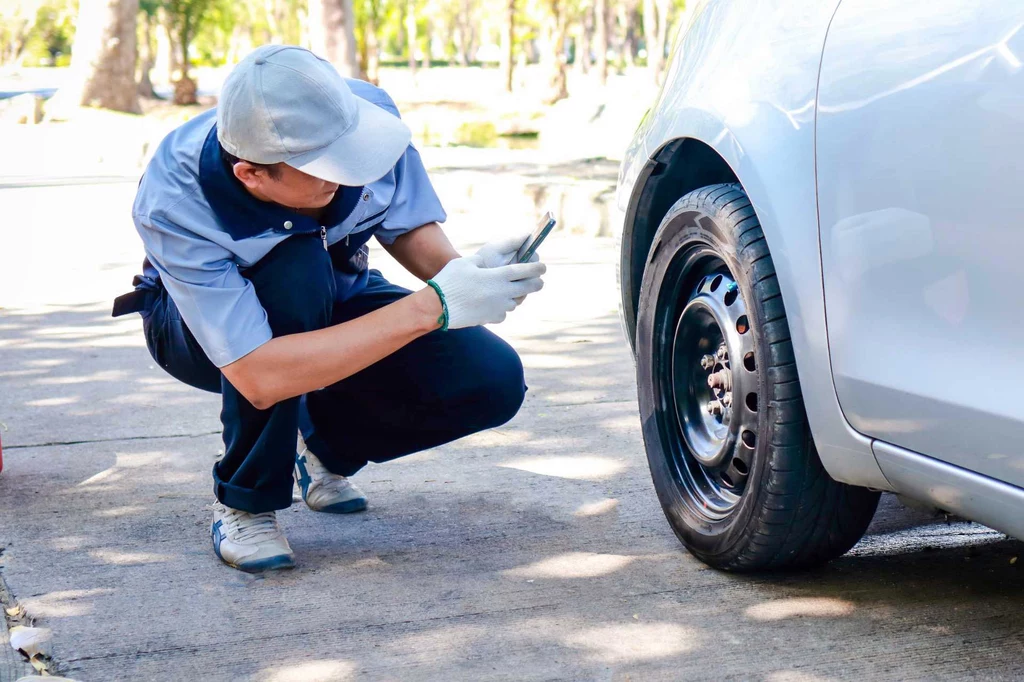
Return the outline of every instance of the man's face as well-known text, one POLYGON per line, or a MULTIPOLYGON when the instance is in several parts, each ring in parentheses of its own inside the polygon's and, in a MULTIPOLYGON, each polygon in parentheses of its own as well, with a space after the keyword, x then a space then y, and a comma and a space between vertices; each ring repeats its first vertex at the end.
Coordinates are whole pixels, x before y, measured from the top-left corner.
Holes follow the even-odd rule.
POLYGON ((294 209, 312 209, 321 208, 329 204, 338 189, 339 185, 312 176, 282 163, 276 164, 273 175, 268 169, 256 167, 242 160, 234 165, 234 174, 253 195, 262 200, 276 203, 294 209))

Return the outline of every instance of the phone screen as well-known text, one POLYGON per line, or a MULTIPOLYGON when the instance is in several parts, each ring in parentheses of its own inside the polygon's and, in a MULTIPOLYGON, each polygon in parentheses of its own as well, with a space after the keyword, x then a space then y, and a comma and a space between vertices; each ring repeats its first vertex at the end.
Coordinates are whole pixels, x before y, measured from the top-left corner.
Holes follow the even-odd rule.
POLYGON ((537 249, 554 227, 556 222, 551 212, 547 212, 541 218, 536 229, 526 241, 521 245, 512 262, 520 263, 528 261, 533 255, 537 249))

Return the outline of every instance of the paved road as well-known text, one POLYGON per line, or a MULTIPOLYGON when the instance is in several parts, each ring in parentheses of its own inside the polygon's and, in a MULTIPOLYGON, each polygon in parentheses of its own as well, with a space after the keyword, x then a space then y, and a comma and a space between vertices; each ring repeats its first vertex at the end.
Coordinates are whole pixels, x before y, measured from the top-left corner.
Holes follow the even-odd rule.
MULTIPOLYGON (((340 518, 314 514, 298 504, 280 515, 300 563, 296 571, 264 577, 241 574, 218 564, 209 549, 210 468, 220 449, 216 398, 177 384, 155 367, 142 346, 138 318, 111 320, 107 302, 128 284, 140 255, 127 214, 134 184, 0 188, 7 221, 0 229, 0 416, 6 468, 0 478, 0 575, 30 615, 55 632, 55 669, 84 682, 131 680, 682 680, 722 679, 809 682, 821 680, 1014 679, 1024 678, 1024 598, 1020 544, 974 524, 944 522, 907 511, 887 497, 868 537, 849 555, 822 570, 784 577, 736 577, 709 570, 682 551, 661 515, 648 475, 635 410, 632 363, 617 326, 612 241, 553 236, 544 252, 550 267, 547 288, 498 329, 523 355, 531 391, 522 413, 507 426, 388 465, 369 467, 356 478, 372 499, 368 513, 340 518)), ((498 229, 489 216, 462 215, 451 231, 462 245, 482 241, 498 229)))

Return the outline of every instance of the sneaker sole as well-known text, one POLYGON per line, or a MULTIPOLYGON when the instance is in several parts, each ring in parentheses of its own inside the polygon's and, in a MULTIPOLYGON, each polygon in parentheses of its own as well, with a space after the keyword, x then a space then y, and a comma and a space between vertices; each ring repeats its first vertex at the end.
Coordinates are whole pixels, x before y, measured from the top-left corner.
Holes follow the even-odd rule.
POLYGON ((278 556, 244 564, 237 564, 225 562, 229 566, 247 573, 257 573, 272 570, 293 569, 295 565, 293 558, 286 556, 278 556))
POLYGON ((358 498, 351 500, 337 503, 321 508, 313 510, 319 512, 333 514, 346 514, 360 512, 366 510, 368 506, 366 498, 358 498))

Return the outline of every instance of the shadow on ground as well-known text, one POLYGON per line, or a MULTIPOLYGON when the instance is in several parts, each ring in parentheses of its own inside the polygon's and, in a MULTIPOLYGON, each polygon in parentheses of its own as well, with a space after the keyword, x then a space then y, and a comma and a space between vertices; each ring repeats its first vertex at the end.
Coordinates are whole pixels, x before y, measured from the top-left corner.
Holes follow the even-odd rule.
POLYGON ((240 574, 217 563, 209 548, 210 469, 220 450, 217 397, 180 386, 155 367, 142 345, 137 316, 112 321, 102 304, 0 316, 0 406, 6 468, 0 478, 0 535, 3 575, 28 614, 55 631, 57 668, 77 679, 330 680, 357 679, 717 679, 795 681, 839 679, 1014 679, 1024 675, 1024 601, 1019 560, 1023 545, 974 524, 953 523, 905 510, 887 496, 867 538, 849 555, 820 570, 785 576, 734 576, 709 570, 683 551, 663 518, 651 487, 636 416, 631 362, 613 313, 562 323, 553 318, 509 332, 527 367, 530 396, 518 418, 502 428, 360 473, 357 480, 372 498, 369 512, 347 517, 324 516, 296 505, 280 515, 300 563, 292 572, 263 577, 240 574))

